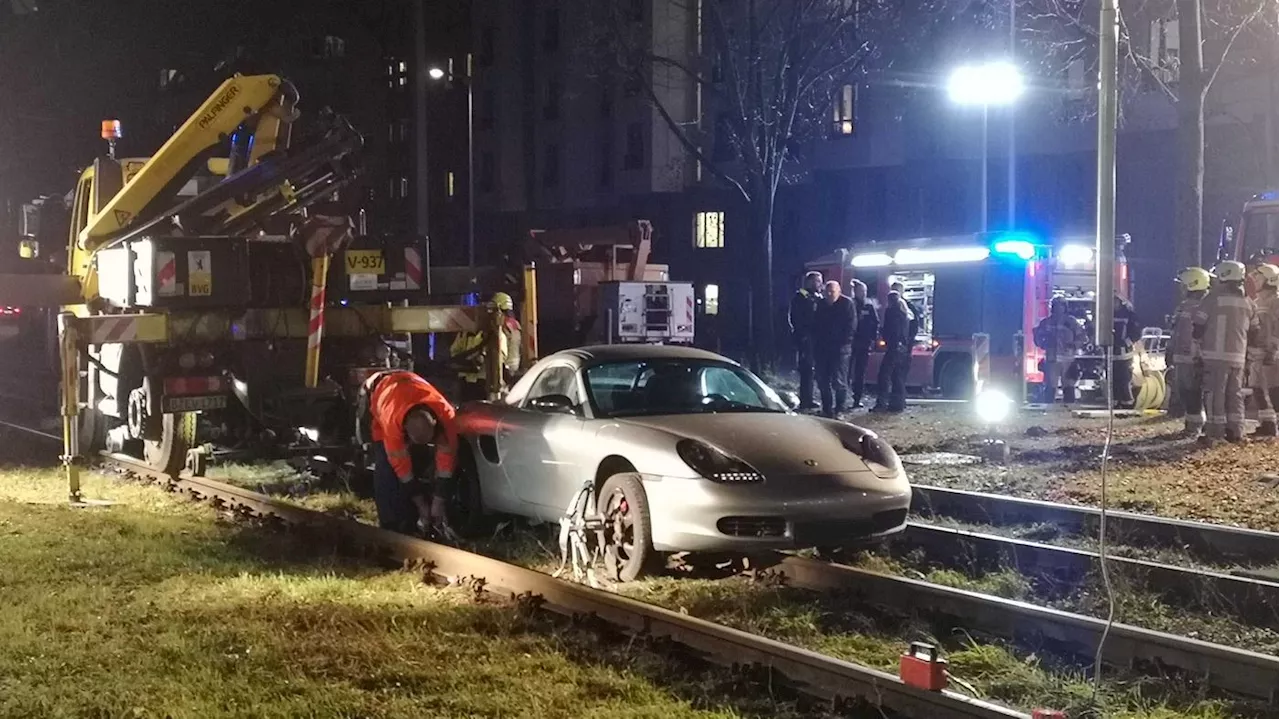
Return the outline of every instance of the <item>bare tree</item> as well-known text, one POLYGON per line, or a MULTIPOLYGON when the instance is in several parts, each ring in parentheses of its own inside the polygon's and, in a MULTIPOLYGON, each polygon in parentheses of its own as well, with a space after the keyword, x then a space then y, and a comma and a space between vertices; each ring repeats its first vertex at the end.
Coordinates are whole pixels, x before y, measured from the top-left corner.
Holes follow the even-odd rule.
MULTIPOLYGON (((1268 46, 1274 48, 1276 0, 1135 0, 1122 4, 1120 18, 1121 93, 1127 95, 1154 90, 1164 96, 1176 107, 1178 123, 1177 153, 1179 162, 1175 224, 1175 257, 1182 266, 1199 265, 1204 257, 1202 245, 1205 166, 1205 105, 1207 96, 1225 67, 1250 65, 1258 58, 1238 50, 1248 40, 1269 37, 1268 46)), ((1096 77, 1096 59, 1098 10, 1096 3, 1077 0, 1022 0, 1030 39, 1039 47, 1051 71, 1074 65, 1087 70, 1083 77, 1096 77)))
POLYGON ((663 12, 683 14, 684 27, 698 29, 668 38, 638 20, 635 3, 622 0, 594 0, 596 43, 583 43, 606 51, 608 71, 646 96, 676 141, 709 175, 741 197, 749 211, 750 261, 741 264, 753 268, 753 363, 757 368, 771 364, 776 352, 772 228, 778 187, 797 171, 798 153, 805 140, 830 127, 837 91, 862 73, 876 50, 870 42, 871 28, 887 26, 903 4, 890 0, 667 0, 663 12), (702 104, 686 102, 678 88, 697 89, 702 104))

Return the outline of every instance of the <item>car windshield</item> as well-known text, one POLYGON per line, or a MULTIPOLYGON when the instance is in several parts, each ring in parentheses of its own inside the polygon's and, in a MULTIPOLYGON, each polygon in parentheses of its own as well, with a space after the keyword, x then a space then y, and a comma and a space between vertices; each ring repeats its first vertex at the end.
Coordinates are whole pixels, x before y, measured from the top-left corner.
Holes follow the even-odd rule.
POLYGON ((786 408, 775 393, 749 372, 730 364, 708 360, 676 359, 657 359, 604 363, 588 367, 585 371, 586 385, 596 416, 601 417, 729 412, 785 412, 786 408))

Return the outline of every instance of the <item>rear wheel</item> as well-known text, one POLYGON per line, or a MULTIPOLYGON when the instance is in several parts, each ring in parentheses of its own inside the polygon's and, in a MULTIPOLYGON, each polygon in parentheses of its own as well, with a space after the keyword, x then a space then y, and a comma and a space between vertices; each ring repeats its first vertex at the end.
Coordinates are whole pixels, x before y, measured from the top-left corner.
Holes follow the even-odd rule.
POLYGON ((939 384, 944 397, 948 399, 971 399, 974 391, 974 379, 971 361, 965 356, 963 357, 955 357, 946 362, 942 369, 939 384))
POLYGON ((150 468, 168 474, 177 474, 183 469, 188 451, 194 447, 196 442, 196 413, 165 414, 160 421, 159 435, 158 439, 143 439, 142 458, 150 468))
POLYGON ((623 582, 633 581, 642 575, 656 571, 661 565, 662 557, 652 546, 651 514, 646 495, 638 473, 622 473, 611 476, 601 488, 598 500, 598 512, 604 524, 604 553, 605 565, 611 577, 623 582))

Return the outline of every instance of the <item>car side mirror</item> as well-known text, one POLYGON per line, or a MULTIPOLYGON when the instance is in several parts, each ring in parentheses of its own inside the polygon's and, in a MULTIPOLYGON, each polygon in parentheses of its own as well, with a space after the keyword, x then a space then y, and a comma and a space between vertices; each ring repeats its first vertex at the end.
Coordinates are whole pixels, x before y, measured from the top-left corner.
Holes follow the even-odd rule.
POLYGON ((528 405, 529 409, 547 413, 576 414, 576 406, 569 397, 561 394, 551 394, 542 396, 529 400, 528 405))
POLYGON ((798 395, 792 391, 785 391, 780 393, 780 397, 789 409, 793 411, 798 409, 800 405, 800 401, 798 395))

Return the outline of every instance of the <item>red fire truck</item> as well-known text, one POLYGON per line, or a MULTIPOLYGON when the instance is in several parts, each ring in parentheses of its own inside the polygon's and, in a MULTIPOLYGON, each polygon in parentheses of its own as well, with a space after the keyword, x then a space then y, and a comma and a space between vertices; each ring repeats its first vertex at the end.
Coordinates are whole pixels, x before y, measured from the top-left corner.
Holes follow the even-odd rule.
MULTIPOLYGON (((989 382, 1017 395, 1019 381, 1035 384, 1043 383, 1042 352, 1032 341, 1035 326, 1048 314, 1050 301, 1057 295, 1067 299, 1070 312, 1092 326, 1096 274, 1093 236, 1069 236, 1047 239, 1029 233, 1005 232, 867 243, 840 250, 806 264, 806 270, 821 271, 825 280, 838 280, 846 290, 854 277, 867 283, 869 295, 880 309, 892 283, 902 282, 905 296, 921 313, 907 384, 909 390, 951 398, 969 398, 980 363, 987 365, 989 382), (986 334, 986 347, 975 341, 974 334, 986 334)), ((1131 282, 1124 250, 1129 236, 1123 235, 1116 240, 1115 286, 1119 295, 1127 299, 1131 296, 1131 282)), ((883 353, 876 348, 868 361, 867 382, 874 384, 883 353)))
MULTIPOLYGON (((1245 203, 1238 222, 1224 221, 1219 245, 1218 260, 1232 259, 1247 263, 1258 260, 1276 264, 1280 249, 1280 222, 1277 217, 1280 206, 1280 194, 1276 190, 1256 194, 1245 203)), ((1249 287, 1251 296, 1254 288, 1249 287)))

